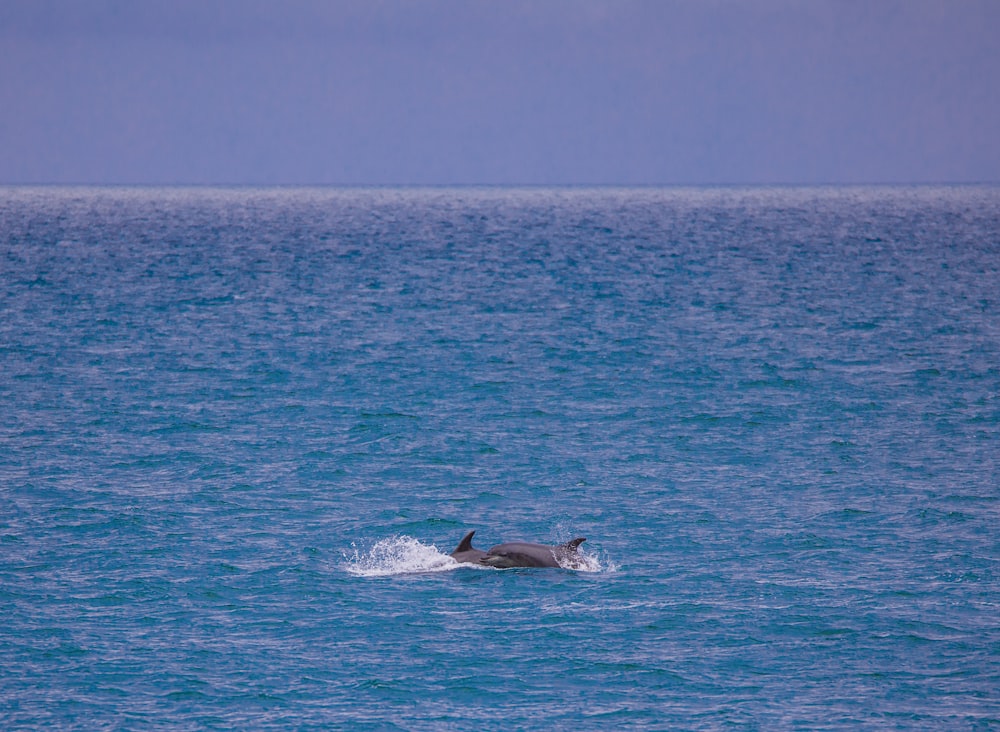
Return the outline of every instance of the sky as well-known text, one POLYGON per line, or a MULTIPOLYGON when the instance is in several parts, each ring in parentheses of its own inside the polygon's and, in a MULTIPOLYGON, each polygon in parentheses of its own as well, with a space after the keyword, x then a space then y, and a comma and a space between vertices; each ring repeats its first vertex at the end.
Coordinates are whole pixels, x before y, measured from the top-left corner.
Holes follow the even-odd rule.
POLYGON ((652 185, 1000 182, 1000 0, 0 0, 0 184, 652 185))

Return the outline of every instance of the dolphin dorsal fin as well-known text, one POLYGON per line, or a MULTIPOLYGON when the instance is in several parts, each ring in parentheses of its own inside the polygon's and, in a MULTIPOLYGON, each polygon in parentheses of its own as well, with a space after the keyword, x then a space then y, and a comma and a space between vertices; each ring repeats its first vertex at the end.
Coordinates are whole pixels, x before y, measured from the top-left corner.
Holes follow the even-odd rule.
POLYGON ((475 530, 474 530, 467 533, 460 542, 454 553, 469 551, 473 550, 472 544, 472 540, 475 530))
POLYGON ((562 546, 571 551, 575 551, 578 549, 579 545, 586 541, 587 538, 581 537, 572 540, 562 545, 562 546))

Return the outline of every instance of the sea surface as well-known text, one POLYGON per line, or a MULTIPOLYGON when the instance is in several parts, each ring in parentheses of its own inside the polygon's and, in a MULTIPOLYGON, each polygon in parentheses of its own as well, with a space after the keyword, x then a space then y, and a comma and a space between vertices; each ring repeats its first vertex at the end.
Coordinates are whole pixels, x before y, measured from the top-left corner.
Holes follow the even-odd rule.
POLYGON ((73 729, 609 730, 614 729, 1000 729, 1000 187, 521 189, 0 188, 0 728, 73 729), (517 539, 555 544, 584 535, 582 569, 497 569, 455 564, 447 554, 474 528, 478 548, 517 539))

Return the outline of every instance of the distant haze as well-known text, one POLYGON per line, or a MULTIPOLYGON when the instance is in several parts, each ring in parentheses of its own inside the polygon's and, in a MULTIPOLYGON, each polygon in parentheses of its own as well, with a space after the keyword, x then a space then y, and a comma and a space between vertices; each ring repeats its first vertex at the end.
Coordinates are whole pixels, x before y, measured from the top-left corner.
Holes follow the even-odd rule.
POLYGON ((0 5, 0 183, 301 184, 623 184, 1000 182, 1000 3, 996 0, 376 0, 87 0, 4 0, 0 5))

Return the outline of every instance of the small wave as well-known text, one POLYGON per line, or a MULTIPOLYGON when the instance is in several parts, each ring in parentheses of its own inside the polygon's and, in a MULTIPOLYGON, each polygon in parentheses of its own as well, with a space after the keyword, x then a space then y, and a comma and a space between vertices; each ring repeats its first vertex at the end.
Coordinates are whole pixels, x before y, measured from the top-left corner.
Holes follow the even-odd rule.
POLYGON ((391 537, 379 540, 366 552, 353 547, 353 554, 345 553, 346 571, 356 576, 375 577, 414 573, 450 571, 462 566, 447 554, 443 554, 433 546, 424 544, 416 539, 405 535, 391 537))

